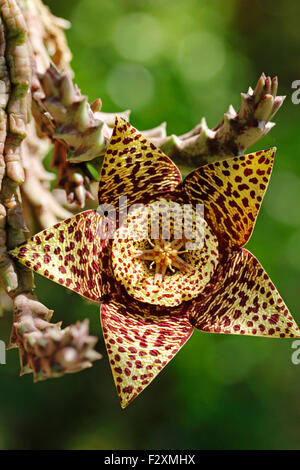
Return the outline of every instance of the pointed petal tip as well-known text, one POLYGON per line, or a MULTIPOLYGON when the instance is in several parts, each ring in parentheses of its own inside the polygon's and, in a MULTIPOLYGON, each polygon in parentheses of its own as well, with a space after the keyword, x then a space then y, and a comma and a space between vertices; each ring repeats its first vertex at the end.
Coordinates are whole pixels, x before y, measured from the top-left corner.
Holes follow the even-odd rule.
POLYGON ((191 335, 193 330, 187 317, 164 315, 159 317, 150 314, 145 318, 146 312, 142 316, 140 311, 133 313, 133 306, 128 304, 128 299, 119 300, 101 304, 101 321, 104 338, 110 362, 113 377, 122 409, 126 408, 145 388, 149 386, 159 373, 178 352, 191 335))
POLYGON ((274 158, 277 151, 277 147, 275 146, 271 147, 270 148, 265 150, 266 154, 267 153, 269 157, 274 158))
POLYGON ((125 401, 119 394, 119 398, 121 409, 124 410, 125 410, 132 401, 132 399, 127 401, 125 401))
POLYGON ((8 253, 10 256, 17 257, 18 249, 18 247, 17 247, 13 249, 8 251, 8 253))
POLYGON ((103 276, 103 264, 107 255, 106 248, 101 242, 100 238, 92 235, 97 232, 103 218, 93 209, 82 212, 38 233, 26 242, 11 250, 10 255, 16 258, 23 264, 37 273, 75 292, 89 300, 98 303, 111 282, 110 276, 103 276))
POLYGON ((180 172, 174 163, 158 148, 145 136, 128 122, 120 116, 116 116, 115 126, 105 155, 100 177, 98 192, 99 204, 107 203, 118 207, 119 199, 121 195, 127 196, 129 206, 136 202, 140 203, 152 196, 172 191, 181 183, 181 176, 180 172))
POLYGON ((206 216, 214 230, 220 243, 226 250, 230 247, 241 247, 245 245, 251 236, 261 204, 269 183, 276 147, 271 148, 232 158, 219 162, 205 165, 191 172, 184 181, 183 186, 190 201, 205 204, 206 216), (219 206, 220 194, 222 198, 222 205, 219 206), (229 182, 231 197, 228 193, 229 182), (239 214, 248 215, 242 218, 239 214))
POLYGON ((274 158, 277 151, 277 147, 275 146, 274 146, 263 150, 255 152, 253 154, 258 156, 259 155, 262 153, 263 153, 270 158, 274 158))
POLYGON ((119 125, 121 123, 126 123, 129 121, 127 120, 123 117, 116 114, 115 119, 115 126, 119 125))
POLYGON ((231 253, 224 265, 220 267, 206 294, 204 293, 191 305, 189 313, 191 323, 196 328, 206 332, 226 334, 242 334, 246 336, 251 336, 269 338, 299 338, 300 332, 296 323, 276 288, 264 269, 258 261, 249 251, 243 249, 240 251, 231 253))

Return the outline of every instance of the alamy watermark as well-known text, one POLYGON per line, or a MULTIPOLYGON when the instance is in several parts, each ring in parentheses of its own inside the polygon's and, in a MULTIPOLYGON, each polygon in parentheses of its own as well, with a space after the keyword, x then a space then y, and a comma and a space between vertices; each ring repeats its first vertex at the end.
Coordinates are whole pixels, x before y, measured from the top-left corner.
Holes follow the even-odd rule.
POLYGON ((299 365, 300 363, 300 340, 296 340, 292 342, 291 348, 295 350, 292 354, 291 356, 291 360, 292 364, 297 365, 299 365))
MULTIPOLYGON (((97 213, 103 217, 102 223, 98 230, 98 235, 102 240, 107 239, 113 239, 116 229, 123 227, 128 228, 128 220, 135 216, 135 222, 138 227, 138 231, 133 232, 130 229, 130 235, 134 240, 155 239, 161 238, 168 240, 171 236, 175 239, 187 241, 186 246, 186 250, 196 250, 202 248, 204 240, 204 204, 198 204, 194 205, 188 204, 182 204, 172 201, 157 201, 147 204, 133 204, 128 206, 126 196, 121 196, 118 201, 118 208, 109 204, 102 204, 98 206, 97 213)), ((120 236, 126 238, 129 236, 125 230, 120 236)))
POLYGON ((292 93, 291 99, 292 103, 296 105, 300 104, 300 80, 294 80, 291 85, 292 88, 296 90, 292 93))
POLYGON ((6 345, 4 341, 2 340, 0 340, 0 365, 2 365, 6 364, 6 345))

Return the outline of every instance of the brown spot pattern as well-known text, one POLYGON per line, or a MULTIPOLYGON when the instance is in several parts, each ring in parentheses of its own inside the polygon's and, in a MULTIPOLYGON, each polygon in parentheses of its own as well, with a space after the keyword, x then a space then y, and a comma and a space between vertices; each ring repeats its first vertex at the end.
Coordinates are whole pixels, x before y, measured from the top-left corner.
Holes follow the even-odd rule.
POLYGON ((186 316, 176 316, 175 313, 161 316, 145 316, 141 314, 128 314, 127 306, 119 302, 113 301, 101 306, 101 319, 104 337, 114 379, 122 408, 126 407, 136 396, 144 390, 162 369, 174 356, 192 334, 193 328, 186 316))
POLYGON ((193 325, 200 330, 213 333, 224 333, 274 337, 300 337, 300 332, 288 309, 268 275, 258 261, 249 251, 243 249, 231 253, 225 263, 219 267, 213 278, 202 293, 192 303, 187 312, 193 325))
MULTIPOLYGON (((155 280, 155 269, 150 268, 148 264, 134 255, 140 250, 147 249, 148 245, 147 236, 143 235, 142 228, 146 226, 147 212, 171 214, 172 204, 164 199, 160 199, 152 203, 136 209, 129 213, 127 227, 122 227, 116 231, 112 247, 112 264, 115 277, 126 289, 129 294, 140 301, 168 307, 174 307, 197 296, 203 289, 213 275, 219 261, 218 242, 205 220, 196 220, 195 213, 184 221, 190 223, 193 233, 198 233, 198 240, 202 237, 199 249, 187 250, 184 260, 189 264, 191 269, 186 272, 178 271, 167 274, 159 285, 155 280)), ((173 213, 176 226, 182 227, 181 211, 173 213)), ((151 234, 149 225, 149 239, 151 234)), ((172 239, 174 227, 172 233, 172 239)))
POLYGON ((147 284, 144 295, 139 295, 136 270, 140 269, 139 261, 132 256, 131 249, 146 247, 119 243, 116 235, 113 257, 111 241, 101 241, 98 234, 106 228, 101 226, 103 219, 96 211, 86 211, 62 222, 36 235, 10 253, 29 268, 93 301, 99 302, 101 298, 105 302, 101 307, 101 319, 105 341, 116 386, 122 407, 127 406, 155 377, 174 356, 191 335, 194 326, 201 331, 275 337, 299 337, 299 330, 282 299, 263 268, 252 254, 241 248, 249 239, 271 174, 275 148, 205 166, 192 172, 180 186, 180 173, 172 161, 123 119, 117 118, 112 137, 104 159, 99 186, 99 202, 118 206, 118 197, 127 195, 129 205, 148 202, 152 199, 160 199, 162 194, 178 202, 203 203, 205 207, 205 218, 211 229, 199 261, 197 276, 203 275, 203 291, 195 289, 200 280, 189 279, 189 288, 197 293, 197 297, 190 299, 190 295, 184 296, 183 277, 174 285, 171 274, 163 294, 164 299, 159 299, 151 285, 152 271, 143 279, 142 287, 147 284), (217 244, 223 257, 219 263, 217 244), (114 264, 115 274, 112 269, 112 260, 114 264), (178 305, 178 299, 184 301, 178 305))
POLYGON ((99 203, 104 204, 110 204, 117 207, 120 196, 128 196, 128 206, 136 202, 140 203, 151 197, 171 191, 181 182, 181 175, 179 171, 172 161, 159 149, 133 127, 124 118, 116 117, 116 123, 114 129, 104 160, 102 167, 99 185, 99 203))
POLYGON ((19 246, 10 253, 21 262, 36 272, 76 292, 90 300, 99 302, 102 295, 107 294, 113 289, 114 282, 111 275, 110 260, 110 250, 108 242, 102 241, 97 235, 97 231, 102 222, 102 218, 95 210, 90 210, 81 213, 35 235, 25 244, 19 246))
POLYGON ((205 204, 205 219, 209 222, 223 247, 241 247, 245 245, 251 236, 259 209, 268 184, 272 169, 275 152, 275 147, 267 150, 226 160, 201 167, 188 175, 183 184, 183 188, 186 192, 189 199, 193 204, 200 203, 205 204))

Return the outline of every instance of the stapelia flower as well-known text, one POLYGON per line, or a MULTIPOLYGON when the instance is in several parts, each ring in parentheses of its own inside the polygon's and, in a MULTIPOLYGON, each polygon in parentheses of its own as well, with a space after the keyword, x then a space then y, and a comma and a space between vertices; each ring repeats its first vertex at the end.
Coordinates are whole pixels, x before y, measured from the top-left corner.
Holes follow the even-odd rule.
MULTIPOLYGON (((99 183, 99 202, 107 205, 107 211, 118 207, 119 197, 126 196, 129 209, 127 223, 107 226, 107 217, 94 210, 85 211, 34 236, 26 243, 12 251, 12 255, 31 269, 95 302, 101 302, 101 323, 114 379, 122 408, 128 405, 155 377, 190 337, 194 328, 207 332, 239 334, 270 337, 288 337, 299 336, 299 330, 278 292, 257 259, 248 251, 243 248, 249 239, 271 174, 275 148, 210 164, 191 172, 182 183, 179 171, 169 158, 122 118, 117 118, 114 130, 104 160, 99 183), (150 207, 154 214, 166 213, 174 201, 178 204, 205 205, 205 218, 201 221, 202 246, 192 250, 186 250, 187 237, 180 239, 174 236, 177 213, 172 217, 170 237, 160 234, 149 239, 133 236, 141 231, 143 216, 142 208, 150 207), (103 232, 115 228, 113 239, 103 237, 103 232)), ((190 229, 198 229, 193 212, 187 220, 190 229)), ((163 232, 162 215, 159 220, 163 232)))

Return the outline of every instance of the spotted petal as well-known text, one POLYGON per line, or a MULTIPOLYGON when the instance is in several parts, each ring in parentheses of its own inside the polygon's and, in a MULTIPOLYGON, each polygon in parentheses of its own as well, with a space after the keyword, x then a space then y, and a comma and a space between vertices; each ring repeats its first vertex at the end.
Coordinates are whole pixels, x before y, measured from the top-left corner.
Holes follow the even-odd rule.
POLYGON ((183 187, 192 203, 197 204, 203 203, 205 207, 205 218, 211 225, 218 238, 220 245, 234 247, 241 247, 245 245, 251 236, 259 209, 270 178, 276 148, 266 150, 203 166, 189 174, 183 183, 183 187))
POLYGON ((273 337, 289 337, 300 336, 299 329, 274 285, 265 271, 258 261, 249 251, 242 249, 230 254, 226 263, 219 267, 214 277, 201 294, 193 303, 188 312, 192 324, 197 328, 205 332, 240 334, 273 337))
POLYGON ((113 284, 110 275, 108 243, 97 235, 101 227, 103 218, 94 210, 90 210, 81 213, 35 235, 28 241, 10 252, 14 256, 22 263, 31 269, 44 276, 80 294, 90 300, 98 302, 102 295, 109 293, 113 284))
POLYGON ((128 314, 128 308, 122 303, 114 301, 101 305, 101 319, 104 337, 115 383, 123 409, 140 393, 144 390, 163 368, 174 356, 192 334, 193 328, 185 316, 168 315, 156 316, 143 316, 139 309, 136 314, 128 314))
POLYGON ((105 155, 100 177, 99 190, 99 204, 110 204, 117 208, 120 196, 127 196, 127 203, 130 205, 136 202, 141 203, 158 194, 162 194, 175 189, 181 181, 181 176, 179 171, 170 159, 159 149, 133 127, 124 119, 120 117, 116 117, 115 125, 109 145, 105 155))

